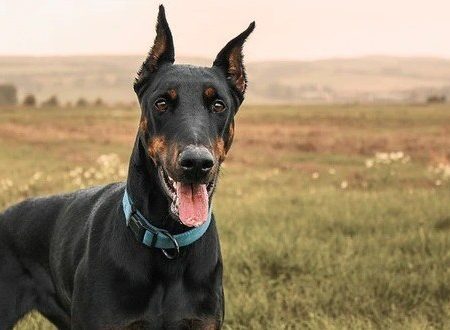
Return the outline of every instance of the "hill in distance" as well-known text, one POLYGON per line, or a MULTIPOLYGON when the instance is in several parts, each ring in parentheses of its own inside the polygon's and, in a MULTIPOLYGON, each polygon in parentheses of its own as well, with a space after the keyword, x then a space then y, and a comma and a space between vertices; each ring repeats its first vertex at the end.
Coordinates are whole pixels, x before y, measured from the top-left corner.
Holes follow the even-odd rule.
MULTIPOLYGON (((450 99, 450 60, 435 58, 417 58, 376 56, 358 58, 334 59, 311 61, 292 61, 248 62, 247 67, 250 83, 246 103, 332 103, 355 102, 419 102, 425 100, 428 95, 434 94, 445 95, 450 99)), ((136 100, 132 87, 134 76, 144 58, 141 56, 70 56, 66 57, 0 57, 0 83, 13 83, 18 89, 20 98, 29 93, 34 93, 40 102, 54 94, 64 102, 73 102, 82 97, 89 100, 102 99, 107 103, 132 102, 136 100)), ((202 58, 178 58, 176 63, 188 63, 198 65, 209 66, 213 62, 202 58)))

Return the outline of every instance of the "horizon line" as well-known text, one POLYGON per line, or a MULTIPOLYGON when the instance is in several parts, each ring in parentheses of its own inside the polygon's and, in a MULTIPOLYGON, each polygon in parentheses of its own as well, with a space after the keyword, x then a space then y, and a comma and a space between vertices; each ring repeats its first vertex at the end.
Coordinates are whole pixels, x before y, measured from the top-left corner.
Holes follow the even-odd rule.
MULTIPOLYGON (((370 53, 372 54, 348 55, 340 55, 324 57, 306 58, 300 58, 296 59, 292 58, 271 58, 246 61, 246 63, 289 62, 314 62, 318 61, 341 60, 361 59, 370 58, 389 58, 412 59, 430 59, 450 61, 450 56, 437 55, 431 54, 413 54, 409 55, 405 54, 372 53, 370 53)), ((76 53, 70 54, 0 54, 0 58, 76 58, 113 57, 141 57, 144 61, 146 54, 143 55, 135 53, 76 53)), ((209 60, 213 61, 208 56, 183 54, 175 57, 175 63, 177 58, 184 59, 192 59, 209 61, 209 60)))

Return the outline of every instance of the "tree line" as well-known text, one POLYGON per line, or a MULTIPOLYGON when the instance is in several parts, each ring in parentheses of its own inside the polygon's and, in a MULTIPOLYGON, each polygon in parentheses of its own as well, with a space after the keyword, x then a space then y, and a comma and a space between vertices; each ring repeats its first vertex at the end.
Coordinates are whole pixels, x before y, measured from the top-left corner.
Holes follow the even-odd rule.
POLYGON ((65 106, 70 107, 74 106, 76 107, 99 106, 105 106, 104 102, 101 98, 97 98, 97 99, 91 102, 81 96, 75 103, 70 102, 62 103, 56 95, 50 96, 39 103, 35 95, 30 93, 25 95, 22 101, 20 102, 17 89, 14 85, 10 84, 0 84, 0 106, 16 106, 21 104, 26 107, 38 107, 39 105, 42 107, 60 107, 65 106))

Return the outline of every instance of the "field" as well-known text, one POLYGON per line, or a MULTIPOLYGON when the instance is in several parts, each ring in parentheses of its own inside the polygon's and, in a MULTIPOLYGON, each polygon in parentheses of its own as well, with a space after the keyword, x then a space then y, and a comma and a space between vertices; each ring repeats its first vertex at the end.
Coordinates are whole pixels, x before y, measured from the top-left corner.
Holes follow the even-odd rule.
MULTIPOLYGON (((225 267, 226 329, 450 329, 450 106, 377 106, 343 105, 339 106, 247 106, 238 112, 236 140, 224 167, 214 205, 220 231, 225 267)), ((117 108, 59 109, 17 109, 0 109, 0 209, 29 196, 49 194, 126 178, 125 170, 138 122, 138 110, 117 108)), ((36 313, 19 323, 16 329, 45 329, 50 326, 36 313)))

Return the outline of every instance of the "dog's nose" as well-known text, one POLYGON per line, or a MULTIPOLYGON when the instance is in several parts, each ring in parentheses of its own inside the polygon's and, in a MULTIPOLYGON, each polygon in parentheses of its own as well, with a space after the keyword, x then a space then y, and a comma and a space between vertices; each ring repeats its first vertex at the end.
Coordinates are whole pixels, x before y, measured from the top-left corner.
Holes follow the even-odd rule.
POLYGON ((190 180, 200 180, 206 176, 210 171, 214 165, 214 160, 213 156, 209 150, 205 147, 201 146, 188 146, 180 153, 178 162, 182 170, 185 177, 190 180))

